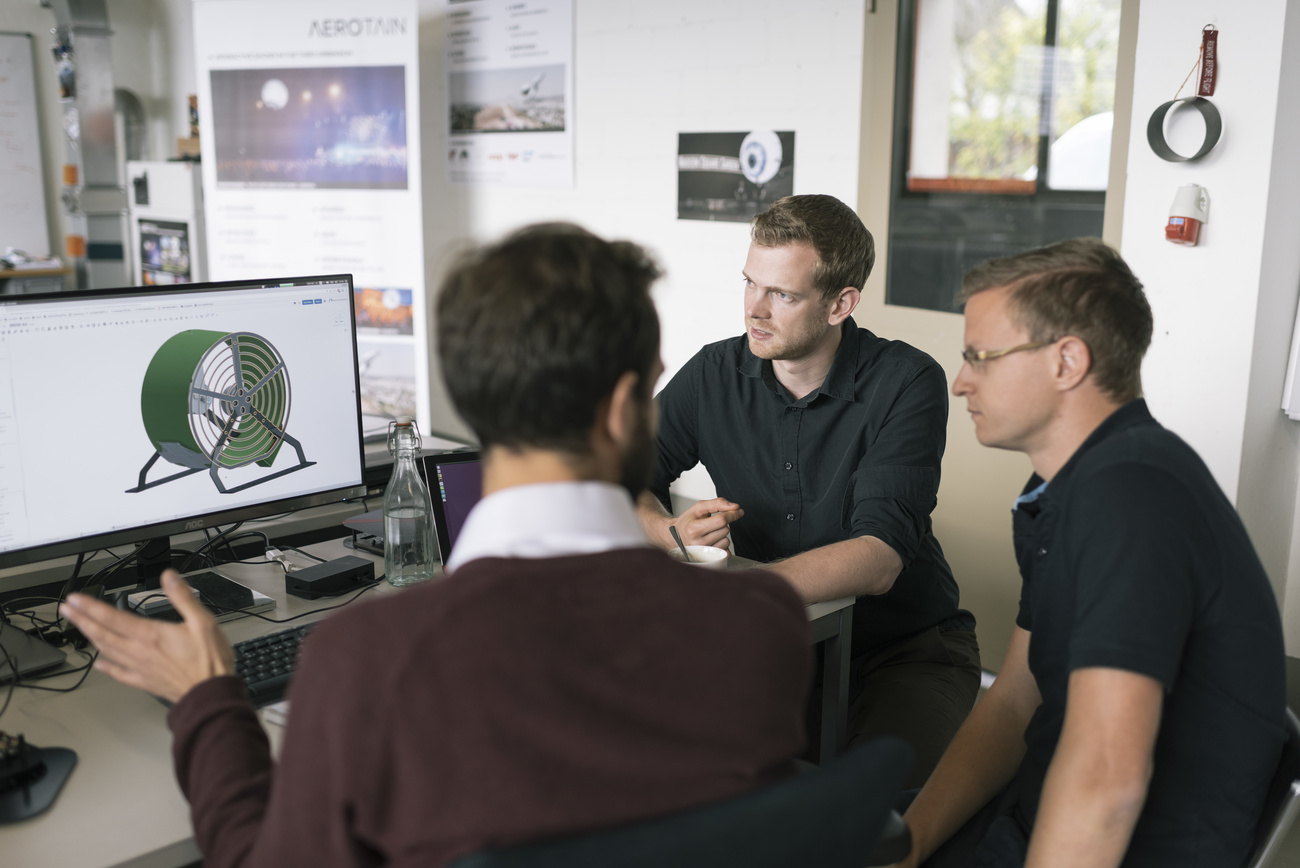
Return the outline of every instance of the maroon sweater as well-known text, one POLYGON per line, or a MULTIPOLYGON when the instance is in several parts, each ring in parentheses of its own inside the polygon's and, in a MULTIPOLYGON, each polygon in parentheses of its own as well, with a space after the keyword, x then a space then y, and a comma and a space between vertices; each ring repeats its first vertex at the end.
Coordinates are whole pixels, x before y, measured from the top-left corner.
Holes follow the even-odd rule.
POLYGON ((654 549, 531 560, 488 558, 472 561, 445 580, 358 605, 327 620, 308 639, 290 694, 292 705, 279 768, 274 773, 267 742, 240 683, 232 677, 210 679, 190 691, 169 713, 177 775, 188 801, 205 866, 354 865, 441 866, 478 850, 578 832, 676 811, 750 790, 788 774, 804 740, 802 717, 812 662, 805 610, 792 588, 771 573, 714 570, 676 563, 654 549))

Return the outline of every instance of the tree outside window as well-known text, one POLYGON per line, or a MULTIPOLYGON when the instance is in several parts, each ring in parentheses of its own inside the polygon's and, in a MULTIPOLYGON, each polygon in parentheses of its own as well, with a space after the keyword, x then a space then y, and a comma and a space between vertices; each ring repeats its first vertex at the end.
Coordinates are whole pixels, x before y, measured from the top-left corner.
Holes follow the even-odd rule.
POLYGON ((891 199, 890 263, 887 302, 950 310, 962 272, 983 259, 1082 234, 1100 234, 1109 163, 1120 8, 1120 0, 903 0, 900 11, 899 70, 895 110, 895 175, 891 199))

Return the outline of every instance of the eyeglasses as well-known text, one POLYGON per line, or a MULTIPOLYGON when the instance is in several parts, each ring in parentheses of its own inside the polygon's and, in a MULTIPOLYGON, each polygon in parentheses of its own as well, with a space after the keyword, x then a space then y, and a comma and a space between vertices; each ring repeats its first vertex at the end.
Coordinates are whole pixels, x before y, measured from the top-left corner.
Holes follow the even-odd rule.
POLYGON ((985 362, 997 359, 1013 353, 1046 347, 1056 342, 1055 340, 1031 342, 1005 349, 995 350, 980 350, 964 349, 961 354, 964 361, 977 371, 982 369, 985 362))

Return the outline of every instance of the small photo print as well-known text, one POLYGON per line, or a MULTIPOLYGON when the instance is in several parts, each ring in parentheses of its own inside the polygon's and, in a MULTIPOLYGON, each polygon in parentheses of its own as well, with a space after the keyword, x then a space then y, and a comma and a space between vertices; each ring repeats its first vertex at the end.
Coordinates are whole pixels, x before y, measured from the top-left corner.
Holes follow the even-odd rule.
POLYGON ((191 282, 191 263, 188 234, 188 223, 140 219, 139 224, 141 275, 143 285, 165 285, 191 282))
POLYGON ((355 292, 356 323, 358 330, 372 333, 413 335, 413 320, 412 289, 363 287, 355 292))
POLYGON ((565 64, 462 72, 449 73, 450 133, 547 132, 564 131, 566 119, 565 88, 565 64))
POLYGON ((777 199, 793 194, 795 135, 793 131, 756 130, 749 132, 719 133, 679 133, 678 156, 678 219, 736 222, 748 222, 777 199))
POLYGON ((407 189, 406 74, 405 66, 342 67, 215 70, 211 71, 217 182, 219 186, 264 187, 407 189))
POLYGON ((359 337, 357 350, 360 375, 362 414, 370 418, 363 420, 367 433, 377 424, 381 429, 388 420, 400 415, 416 415, 415 349, 413 342, 401 340, 366 340, 359 337))

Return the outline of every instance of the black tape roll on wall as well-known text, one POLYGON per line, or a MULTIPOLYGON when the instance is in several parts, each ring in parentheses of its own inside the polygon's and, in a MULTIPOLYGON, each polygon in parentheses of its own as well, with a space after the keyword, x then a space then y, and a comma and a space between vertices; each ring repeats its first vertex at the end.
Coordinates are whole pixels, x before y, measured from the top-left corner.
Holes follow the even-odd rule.
POLYGON ((1148 123, 1147 134, 1149 144, 1154 153, 1162 159, 1172 162, 1194 161, 1204 156, 1215 147, 1222 133, 1222 119, 1216 107, 1207 99, 1198 96, 1169 101, 1159 106, 1152 115, 1148 123), (1173 151, 1166 141, 1164 134, 1164 121, 1169 111, 1178 103, 1185 103, 1199 111, 1204 119, 1206 130, 1205 138, 1199 150, 1191 156, 1184 156, 1173 151))

